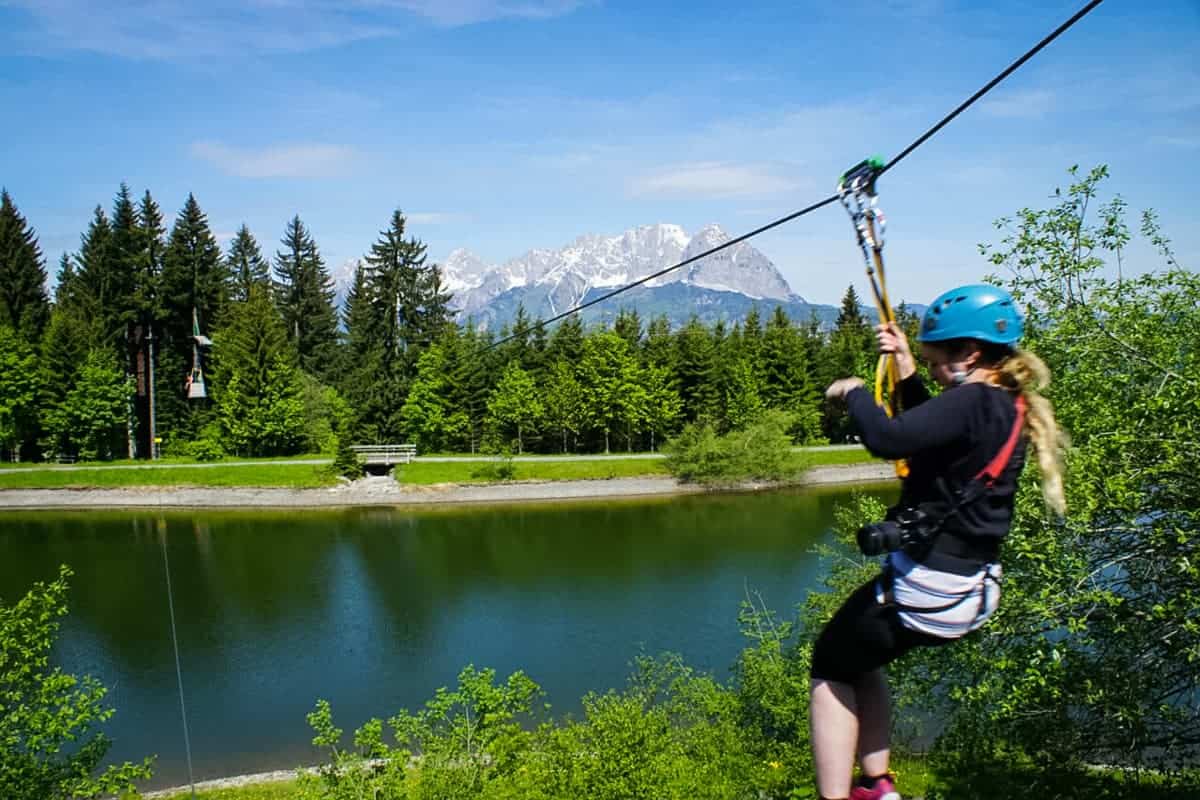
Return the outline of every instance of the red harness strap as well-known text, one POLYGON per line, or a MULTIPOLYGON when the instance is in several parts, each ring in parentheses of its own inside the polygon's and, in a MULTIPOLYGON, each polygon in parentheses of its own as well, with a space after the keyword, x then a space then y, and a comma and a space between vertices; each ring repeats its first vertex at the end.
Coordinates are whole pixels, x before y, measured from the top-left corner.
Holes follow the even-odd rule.
POLYGON ((1015 401, 1016 415, 1013 427, 1005 444, 988 465, 983 468, 975 477, 975 480, 986 479, 985 483, 989 487, 993 485, 1007 467, 1018 442, 1023 428, 1026 409, 1026 402, 1023 395, 1018 394, 1015 401))

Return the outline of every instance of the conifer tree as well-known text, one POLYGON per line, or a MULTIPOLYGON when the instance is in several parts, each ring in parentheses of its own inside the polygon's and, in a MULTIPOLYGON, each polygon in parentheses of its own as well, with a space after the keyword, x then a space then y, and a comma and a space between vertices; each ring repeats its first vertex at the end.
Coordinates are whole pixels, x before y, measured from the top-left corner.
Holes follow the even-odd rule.
POLYGON ((558 360, 564 360, 572 365, 578 365, 583 348, 584 332, 582 319, 577 313, 564 319, 552 331, 547 346, 547 359, 552 363, 558 360))
MULTIPOLYGON (((173 226, 165 251, 161 279, 161 303, 164 314, 162 344, 158 352, 156 404, 161 422, 160 426, 168 443, 185 441, 195 435, 206 418, 205 406, 189 402, 186 396, 186 382, 193 360, 193 338, 194 320, 201 334, 210 337, 223 311, 229 295, 229 276, 206 216, 190 193, 173 226)), ((204 363, 201 368, 211 368, 211 364, 204 363)))
POLYGON ((138 317, 135 302, 137 273, 142 262, 143 234, 137 211, 127 184, 122 182, 114 202, 111 225, 109 286, 106 300, 101 309, 103 328, 112 339, 108 344, 123 351, 131 338, 132 326, 138 317))
POLYGON ((19 212, 7 190, 0 189, 0 323, 8 326, 31 345, 36 346, 49 320, 49 303, 46 287, 46 274, 44 261, 35 232, 19 212))
POLYGON ((381 339, 390 365, 396 364, 405 378, 411 375, 420 351, 441 336, 449 322, 449 294, 442 290, 440 272, 436 265, 426 265, 426 246, 414 237, 405 238, 406 219, 398 208, 393 212, 388 229, 382 232, 366 257, 368 268, 368 282, 381 314, 381 339))
POLYGON ((84 304, 83 291, 72 255, 63 252, 60 258, 58 271, 56 275, 56 283, 54 303, 55 307, 60 308, 67 306, 78 308, 84 304))
POLYGON ((166 248, 166 230, 162 213, 148 190, 143 195, 138 207, 140 246, 135 278, 134 303, 140 323, 144 325, 160 322, 163 315, 161 304, 161 284, 166 248))
POLYGON ((289 222, 282 241, 283 248, 276 253, 274 298, 287 329, 289 338, 298 353, 300 365, 305 371, 323 380, 331 377, 336 364, 337 318, 333 303, 335 292, 334 285, 314 240, 297 215, 289 222))
MULTIPOLYGON (((135 261, 132 304, 134 321, 132 342, 133 370, 136 380, 135 410, 138 422, 138 453, 146 457, 153 453, 158 432, 151 418, 157 418, 158 395, 171 392, 162 382, 160 351, 164 341, 163 326, 165 313, 162 304, 162 276, 166 247, 166 231, 161 210, 147 189, 137 207, 137 224, 138 246, 135 261)), ((170 372, 167 377, 177 377, 170 372)))
POLYGON ((221 424, 231 450, 239 455, 254 456, 288 455, 299 451, 305 436, 301 384, 294 351, 289 345, 283 322, 263 285, 252 283, 247 301, 232 304, 225 317, 226 323, 214 336, 214 374, 221 424))
POLYGON ((676 366, 679 384, 679 392, 683 402, 683 419, 690 422, 715 416, 718 400, 715 382, 716 348, 714 337, 694 314, 684 327, 676 333, 676 366))
POLYGON ((792 430, 794 440, 800 443, 808 443, 820 437, 820 395, 813 381, 804 336, 788 317, 780 306, 776 306, 763 335, 761 362, 764 376, 763 399, 767 407, 782 410, 795 416, 797 421, 792 430))
POLYGON ((193 325, 193 308, 197 313, 197 321, 202 332, 212 332, 229 298, 231 278, 207 219, 193 195, 189 195, 174 224, 165 253, 162 278, 163 288, 163 303, 169 330, 188 340, 189 348, 193 325))
POLYGON ((619 312, 613 326, 613 331, 627 341, 632 351, 639 349, 643 333, 641 319, 636 309, 628 309, 622 308, 619 312))
POLYGON ((344 298, 342 310, 342 319, 346 332, 346 342, 350 363, 359 363, 379 342, 377 320, 379 316, 372 301, 366 264, 360 260, 356 266, 351 287, 344 298))
POLYGON ((648 326, 643 350, 646 363, 653 366, 667 369, 669 373, 669 379, 672 384, 676 382, 674 374, 674 348, 671 336, 669 319, 664 313, 653 319, 648 326))
POLYGON ((525 308, 523 302, 518 303, 511 325, 502 326, 500 338, 509 340, 498 347, 502 350, 499 355, 501 360, 505 363, 516 360, 523 368, 528 369, 532 361, 530 340, 534 323, 525 308))
POLYGON ((107 215, 99 205, 95 207, 92 219, 86 231, 81 237, 81 244, 76 259, 77 269, 73 280, 72 293, 89 322, 95 329, 95 335, 102 338, 111 333, 104 330, 101 317, 102 309, 112 301, 111 284, 111 245, 112 231, 107 215))
POLYGON ((739 430, 754 422, 763 409, 763 389, 759 366, 751 361, 740 326, 736 325, 731 334, 725 338, 718 351, 718 388, 722 411, 720 427, 739 430))
POLYGON ((499 368, 497 349, 488 349, 492 341, 490 334, 478 332, 469 319, 460 336, 456 335, 452 327, 443 337, 447 361, 447 372, 451 377, 448 386, 451 407, 461 414, 453 426, 458 447, 473 453, 480 448, 487 411, 487 399, 499 368))
MULTIPOLYGON (((854 376, 873 379, 874 350, 873 339, 870 326, 862 314, 858 297, 854 287, 850 285, 843 297, 839 314, 829 338, 818 373, 821 385, 825 386, 839 378, 854 376)), ((852 433, 846 415, 832 404, 827 404, 824 425, 824 430, 832 442, 842 442, 852 433)))
POLYGON ((232 300, 245 302, 250 296, 254 287, 270 288, 270 266, 263 257, 258 243, 244 223, 238 230, 231 244, 226 258, 227 267, 233 279, 232 300))

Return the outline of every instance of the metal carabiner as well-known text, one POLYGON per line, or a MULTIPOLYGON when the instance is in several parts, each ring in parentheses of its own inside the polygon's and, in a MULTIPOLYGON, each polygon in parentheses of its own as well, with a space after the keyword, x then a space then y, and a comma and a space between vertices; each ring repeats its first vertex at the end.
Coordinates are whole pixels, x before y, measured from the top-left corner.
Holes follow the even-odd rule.
MULTIPOLYGON (((839 180, 837 190, 839 199, 849 215, 855 230, 858 244, 863 254, 864 262, 881 323, 888 324, 896 321, 886 290, 886 274, 882 255, 886 219, 878 204, 878 196, 875 183, 885 166, 883 160, 873 156, 848 169, 839 180)), ((899 374, 896 360, 888 355, 881 355, 877 363, 875 378, 875 400, 892 417, 900 411, 897 389, 899 374), (885 383, 887 387, 886 402, 884 395, 885 383)), ((905 461, 896 461, 896 471, 901 478, 906 477, 909 471, 905 461)))

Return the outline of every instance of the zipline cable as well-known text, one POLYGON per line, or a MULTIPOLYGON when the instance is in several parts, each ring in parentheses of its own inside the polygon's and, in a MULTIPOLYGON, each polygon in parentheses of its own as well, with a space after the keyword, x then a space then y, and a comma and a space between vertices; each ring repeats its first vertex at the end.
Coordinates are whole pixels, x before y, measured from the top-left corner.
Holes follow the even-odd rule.
POLYGON ((167 546, 167 527, 165 519, 160 516, 157 522, 163 556, 172 639, 173 644, 180 706, 191 796, 195 800, 195 784, 190 743, 189 727, 187 719, 176 623, 167 546))
MULTIPOLYGON (((1091 0, 1088 4, 1054 30, 919 137, 881 168, 879 175, 889 170, 936 134, 949 123, 1098 6, 1104 0, 1091 0)), ((532 327, 542 328, 576 313, 610 299, 682 267, 736 245, 753 237, 838 201, 839 197, 835 194, 692 257, 545 320, 538 320, 532 327)), ((527 329, 509 335, 489 344, 482 352, 487 352, 507 342, 528 334, 527 329)))

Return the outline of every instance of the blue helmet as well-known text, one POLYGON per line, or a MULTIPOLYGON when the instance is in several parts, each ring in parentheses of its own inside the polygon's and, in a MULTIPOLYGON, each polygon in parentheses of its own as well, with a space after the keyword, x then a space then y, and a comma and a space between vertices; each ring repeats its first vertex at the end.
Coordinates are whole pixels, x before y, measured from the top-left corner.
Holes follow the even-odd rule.
POLYGON ((921 342, 937 342, 955 339, 970 339, 1011 346, 1016 344, 1023 336, 1023 319, 1012 297, 1007 291, 991 285, 977 284, 955 288, 937 297, 924 313, 917 339, 921 342))

